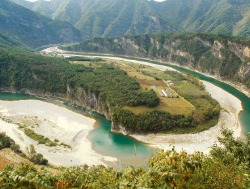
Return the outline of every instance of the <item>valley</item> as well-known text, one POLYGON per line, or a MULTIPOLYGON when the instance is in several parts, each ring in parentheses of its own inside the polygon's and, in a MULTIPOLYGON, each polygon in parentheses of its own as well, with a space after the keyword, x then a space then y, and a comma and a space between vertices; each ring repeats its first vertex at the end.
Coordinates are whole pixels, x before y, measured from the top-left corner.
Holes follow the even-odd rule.
POLYGON ((249 10, 250 4, 248 0, 209 0, 211 1, 190 0, 188 4, 182 0, 169 0, 160 2, 139 0, 130 1, 124 0, 81 0, 75 1, 61 0, 30 2, 23 0, 11 0, 16 3, 52 19, 65 21, 69 22, 77 28, 82 34, 85 39, 97 37, 114 37, 128 35, 149 34, 167 32, 198 32, 239 36, 249 36, 249 25, 250 27, 249 10))
MULTIPOLYGON (((136 134, 129 134, 133 137, 139 140, 147 143, 151 145, 166 149, 171 149, 170 144, 175 144, 176 149, 180 150, 184 149, 190 153, 197 151, 202 151, 208 153, 210 147, 216 144, 217 139, 220 135, 220 130, 226 126, 229 129, 234 131, 235 136, 241 137, 243 131, 242 126, 239 121, 238 115, 242 110, 242 106, 240 101, 232 95, 216 86, 206 81, 202 81, 205 86, 206 90, 212 95, 212 97, 218 101, 221 107, 220 116, 218 124, 214 123, 212 128, 207 131, 196 133, 198 134, 183 134, 179 135, 171 134, 148 134, 144 135, 136 134)), ((136 75, 139 80, 143 80, 143 84, 142 87, 145 88, 145 83, 148 79, 150 84, 152 82, 152 78, 150 78, 148 72, 154 72, 158 77, 172 71, 176 72, 177 76, 178 71, 170 67, 165 66, 142 61, 104 55, 103 56, 99 54, 98 56, 87 54, 80 55, 80 53, 74 54, 70 54, 70 52, 64 51, 54 47, 46 49, 43 52, 55 55, 58 54, 58 56, 73 57, 72 60, 88 58, 98 58, 98 62, 88 61, 73 61, 75 65, 75 63, 93 67, 100 66, 100 64, 110 64, 115 65, 122 69, 130 72, 129 75, 135 76, 136 68, 140 68, 140 76, 136 75), (147 77, 143 78, 143 72, 145 75, 145 71, 147 71, 147 77)), ((178 103, 176 103, 175 98, 169 98, 168 105, 171 100, 175 102, 170 109, 177 107, 178 103)), ((134 113, 137 113, 146 110, 139 107, 139 109, 134 113)), ((198 93, 193 88, 191 91, 198 93)), ((179 111, 184 111, 182 106, 179 111)), ((193 108, 193 105, 188 104, 189 106, 193 108)), ((165 110, 169 106, 165 105, 165 110)), ((133 111, 133 108, 129 108, 129 110, 133 111)), ((183 105, 183 101, 179 103, 183 105)), ((178 84, 176 87, 178 90, 178 84)), ((245 127, 249 127, 246 124, 245 127)), ((164 97, 161 98, 165 99, 164 97)))
POLYGON ((88 189, 111 188, 118 189, 157 188, 181 189, 188 188, 245 189, 250 188, 250 29, 250 4, 249 0, 113 0, 1 0, 0 5, 0 188, 7 189, 17 188, 38 189, 64 189, 71 188, 88 189))

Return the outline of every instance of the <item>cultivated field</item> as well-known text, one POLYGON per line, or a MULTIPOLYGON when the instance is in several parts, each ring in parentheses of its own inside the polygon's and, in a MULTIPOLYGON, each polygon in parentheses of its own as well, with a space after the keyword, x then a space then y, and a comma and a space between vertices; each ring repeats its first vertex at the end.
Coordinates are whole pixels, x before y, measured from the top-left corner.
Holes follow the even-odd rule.
MULTIPOLYGON (((88 67, 98 67, 104 64, 109 64, 117 67, 127 72, 129 76, 136 79, 140 84, 142 91, 154 90, 160 99, 160 104, 156 107, 151 108, 144 106, 129 107, 129 106, 123 107, 128 110, 136 114, 144 113, 148 111, 159 110, 165 111, 175 115, 181 114, 179 115, 191 116, 195 109, 195 107, 188 101, 174 90, 173 86, 178 84, 178 88, 183 88, 184 91, 192 84, 187 82, 187 86, 181 82, 182 77, 180 77, 180 74, 171 73, 171 74, 154 68, 149 66, 142 65, 124 61, 116 61, 104 60, 96 62, 87 60, 89 61, 75 61, 71 63, 75 63, 82 64, 88 67), (167 97, 162 94, 161 90, 168 90, 172 97, 167 97), (171 81, 172 86, 168 85, 167 81, 171 81)), ((195 88, 195 85, 193 85, 191 91, 195 91, 198 93, 202 93, 200 89, 195 88)))

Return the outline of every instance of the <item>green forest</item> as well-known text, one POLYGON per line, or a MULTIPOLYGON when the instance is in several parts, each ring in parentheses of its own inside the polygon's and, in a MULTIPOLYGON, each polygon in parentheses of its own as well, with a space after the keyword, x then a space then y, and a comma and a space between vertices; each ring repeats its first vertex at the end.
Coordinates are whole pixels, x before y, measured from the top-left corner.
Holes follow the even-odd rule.
POLYGON ((134 35, 146 33, 175 32, 207 32, 215 34, 220 34, 240 36, 250 36, 249 29, 250 24, 249 13, 250 2, 247 0, 191 0, 187 1, 181 0, 170 0, 159 2, 155 1, 139 0, 127 1, 129 0, 80 0, 76 1, 72 0, 60 0, 31 2, 24 0, 11 0, 31 10, 53 19, 67 21, 79 29, 85 38, 102 37, 111 37, 128 35, 134 35))
MULTIPOLYGON (((159 105, 160 101, 156 93, 152 90, 145 91, 141 90, 139 82, 134 78, 129 77, 126 72, 111 65, 104 64, 98 67, 92 68, 77 64, 71 64, 65 59, 49 57, 45 57, 32 53, 11 48, 1 47, 0 56, 0 88, 8 90, 14 90, 25 93, 27 90, 31 90, 34 94, 42 96, 45 95, 66 98, 67 94, 67 87, 76 90, 79 88, 83 89, 89 96, 94 95, 100 103, 104 103, 101 113, 110 115, 111 120, 115 126, 122 125, 127 131, 136 133, 159 132, 197 132, 208 128, 214 125, 218 119, 220 109, 217 102, 212 100, 210 96, 204 96, 204 101, 199 103, 206 103, 207 109, 197 103, 194 97, 183 94, 197 107, 198 112, 203 110, 204 119, 197 121, 196 116, 172 115, 164 111, 155 110, 137 115, 127 110, 123 109, 124 106, 134 107, 138 106, 155 107, 159 105), (209 126, 204 128, 199 126, 205 124, 210 120, 209 126)), ((75 97, 72 93, 70 97, 75 97)))

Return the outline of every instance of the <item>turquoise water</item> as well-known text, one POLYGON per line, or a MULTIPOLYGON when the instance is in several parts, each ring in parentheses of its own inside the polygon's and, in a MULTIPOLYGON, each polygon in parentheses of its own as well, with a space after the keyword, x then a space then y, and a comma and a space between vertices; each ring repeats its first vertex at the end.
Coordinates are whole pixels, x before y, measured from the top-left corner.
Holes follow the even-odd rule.
POLYGON ((114 133, 110 132, 111 126, 111 122, 107 120, 104 116, 95 112, 90 111, 82 107, 72 105, 64 101, 64 104, 76 110, 80 110, 83 114, 93 116, 97 120, 97 124, 96 128, 92 131, 88 137, 91 141, 92 145, 92 149, 101 154, 107 156, 117 157, 121 162, 121 164, 144 165, 150 156, 154 153, 156 149, 148 146, 147 145, 132 138, 128 136, 122 134, 114 133))
MULTIPOLYGON (((105 117, 97 113, 93 112, 81 107, 70 104, 65 101, 57 100, 52 102, 56 103, 63 104, 70 109, 86 116, 94 117, 97 121, 97 124, 95 128, 88 136, 91 141, 92 145, 92 149, 102 155, 115 157, 119 159, 121 166, 128 164, 142 166, 155 151, 155 149, 144 144, 130 137, 120 134, 112 133, 110 132, 111 124, 105 117)), ((40 99, 33 96, 22 94, 0 93, 0 100, 19 100, 40 99)))
MULTIPOLYGON (((155 149, 150 147, 127 136, 120 134, 110 133, 111 124, 105 117, 97 113, 89 111, 83 108, 76 106, 71 105, 65 102, 64 102, 67 106, 78 112, 82 113, 83 115, 92 116, 97 119, 97 125, 95 129, 90 133, 89 138, 92 141, 92 149, 103 155, 109 156, 116 157, 121 160, 121 164, 143 165, 152 153, 154 153, 155 149)), ((216 85, 230 93, 239 99, 242 103, 244 110, 240 113, 239 118, 245 132, 250 132, 250 98, 238 90, 227 84, 219 81, 213 78, 205 76, 199 73, 180 67, 174 65, 166 65, 168 66, 178 70, 182 72, 190 74, 198 78, 212 83, 216 85)), ((0 100, 25 100, 35 98, 29 95, 17 94, 4 93, 0 93, 0 100)), ((136 59, 141 60, 156 64, 165 65, 161 63, 155 61, 151 61, 142 59, 136 59)))
POLYGON ((12 93, 0 92, 0 100, 6 100, 10 101, 19 100, 23 100, 34 99, 36 98, 30 95, 24 94, 16 94, 12 93))
POLYGON ((250 132, 250 98, 243 93, 238 90, 230 85, 223 82, 217 80, 211 77, 209 77, 195 71, 191 70, 182 67, 176 66, 178 65, 165 64, 155 61, 148 60, 136 58, 132 58, 122 57, 123 58, 134 60, 139 60, 151 63, 165 66, 173 68, 181 72, 189 74, 194 76, 202 80, 207 81, 223 89, 233 95, 237 98, 242 102, 243 109, 244 110, 240 112, 239 117, 240 122, 244 132, 246 133, 250 132))
MULTIPOLYGON (((137 58, 122 56, 116 56, 122 58, 129 60, 137 60, 151 63, 165 66, 173 68, 181 72, 189 74, 194 76, 202 80, 207 81, 223 89, 233 95, 241 101, 243 107, 243 111, 240 112, 239 117, 240 122, 243 129, 243 132, 246 133, 250 132, 250 98, 243 93, 238 90, 230 85, 223 82, 217 80, 211 77, 209 77, 195 71, 191 70, 175 65, 170 64, 166 64, 156 61, 141 58, 137 58)), ((93 57, 94 56, 98 56, 102 57, 103 56, 108 56, 106 55, 96 54, 92 54, 93 57)), ((91 54, 85 54, 90 56, 91 56, 91 54)), ((85 55, 84 53, 81 55, 85 55)))

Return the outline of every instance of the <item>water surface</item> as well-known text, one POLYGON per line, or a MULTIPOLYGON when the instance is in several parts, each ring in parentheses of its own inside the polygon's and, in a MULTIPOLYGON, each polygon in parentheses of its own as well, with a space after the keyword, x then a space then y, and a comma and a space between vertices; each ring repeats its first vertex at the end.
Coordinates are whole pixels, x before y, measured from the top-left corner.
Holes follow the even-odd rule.
MULTIPOLYGON (((111 122, 109 121, 103 116, 97 113, 88 110, 82 107, 73 105, 65 101, 61 100, 57 100, 51 101, 53 100, 44 99, 44 100, 60 105, 64 105, 70 109, 85 116, 91 117, 97 120, 96 126, 93 130, 88 136, 92 144, 92 149, 98 153, 102 155, 108 156, 115 157, 119 159, 118 165, 115 162, 114 166, 120 166, 123 167, 124 165, 143 166, 151 155, 155 152, 155 149, 128 136, 125 136, 121 134, 112 133, 110 132, 111 126, 111 122)), ((0 93, 0 100, 17 100, 42 99, 36 97, 24 94, 0 93)))

